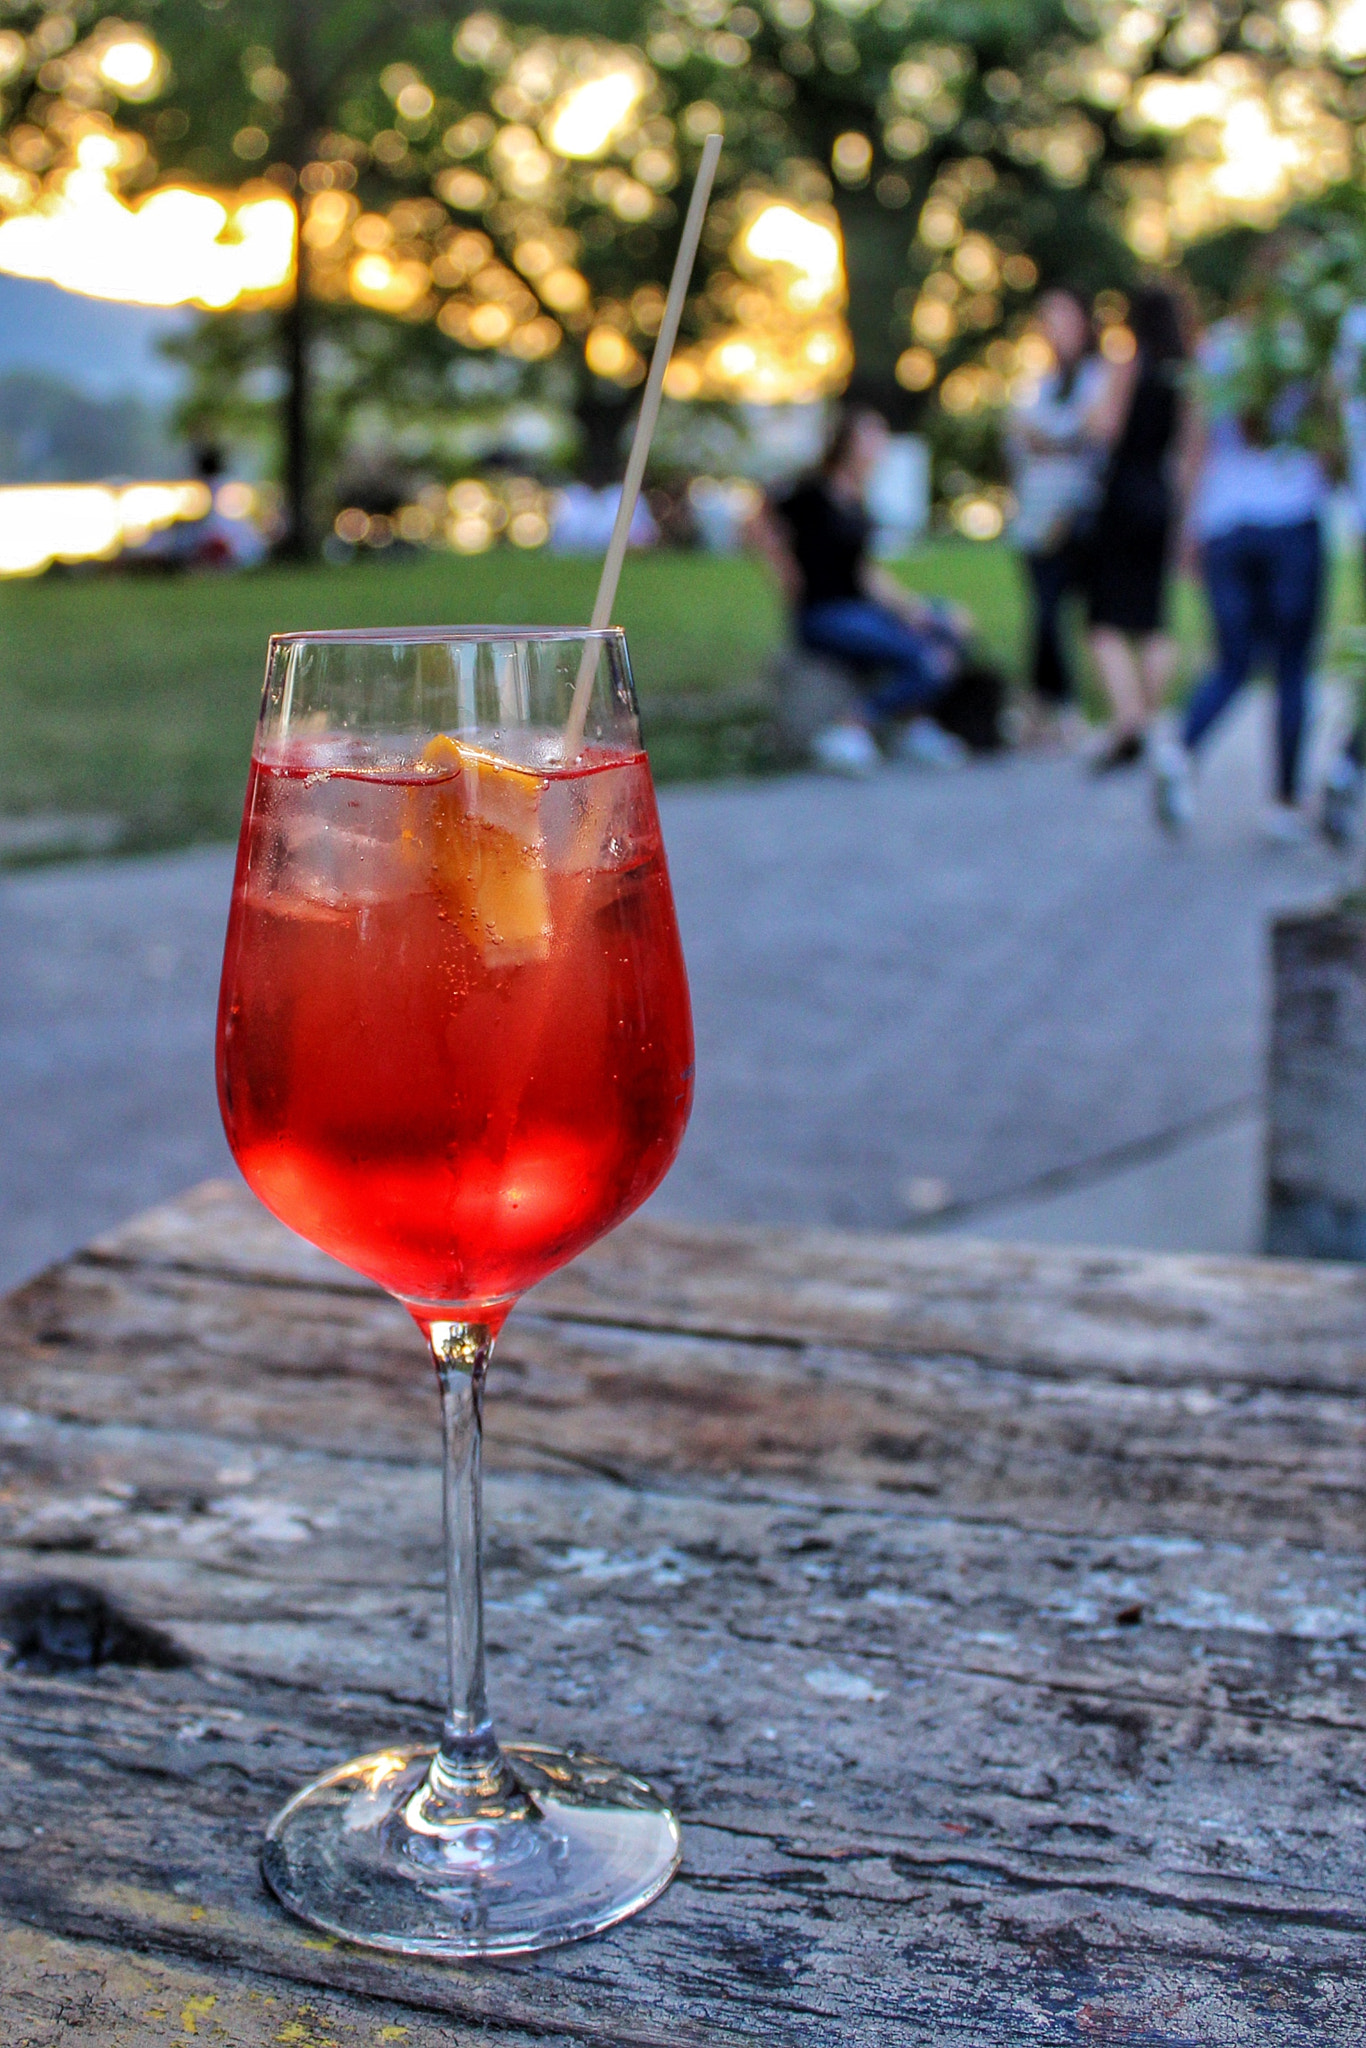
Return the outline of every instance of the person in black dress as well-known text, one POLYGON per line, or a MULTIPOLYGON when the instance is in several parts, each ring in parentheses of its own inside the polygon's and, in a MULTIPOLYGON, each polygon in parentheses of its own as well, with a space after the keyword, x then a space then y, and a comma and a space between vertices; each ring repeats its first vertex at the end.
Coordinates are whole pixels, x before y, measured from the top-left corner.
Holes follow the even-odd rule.
POLYGON ((1146 287, 1135 294, 1128 317, 1136 348, 1130 362, 1119 364, 1088 425, 1099 442, 1109 448, 1100 498, 1088 538, 1085 580, 1092 654, 1114 716, 1110 738, 1094 764, 1098 772, 1124 767, 1142 758, 1148 728, 1160 710, 1176 669, 1177 647, 1164 622, 1171 560, 1194 459, 1194 421, 1182 380, 1187 353, 1176 303, 1166 290, 1146 287))

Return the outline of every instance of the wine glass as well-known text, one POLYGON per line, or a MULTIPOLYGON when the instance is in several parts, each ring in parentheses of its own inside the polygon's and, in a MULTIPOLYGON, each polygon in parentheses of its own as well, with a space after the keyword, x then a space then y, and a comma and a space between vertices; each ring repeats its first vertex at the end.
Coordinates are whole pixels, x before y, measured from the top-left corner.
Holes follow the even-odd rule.
POLYGON ((272 639, 244 813, 220 998, 217 1076, 227 1138, 249 1186, 288 1226, 400 1299, 428 1339, 441 1393, 449 1703, 439 1746, 387 1749, 340 1764, 294 1796, 270 1824, 261 1861, 266 1880, 284 1906, 327 1932, 387 1950, 441 1957, 526 1952, 599 1931, 648 1904, 677 1869, 680 1836, 674 1816, 642 1779, 590 1755, 495 1739, 486 1702, 480 1569, 482 1393, 494 1341, 516 1297, 616 1225, 656 1188, 675 1156, 691 1105, 693 1048, 685 973, 623 633, 474 627, 281 635, 272 639))

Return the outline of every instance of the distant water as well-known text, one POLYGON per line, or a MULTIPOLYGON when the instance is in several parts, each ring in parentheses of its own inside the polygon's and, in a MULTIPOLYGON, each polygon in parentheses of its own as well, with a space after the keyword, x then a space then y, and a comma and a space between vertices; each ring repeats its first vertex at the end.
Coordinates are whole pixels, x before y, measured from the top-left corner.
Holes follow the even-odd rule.
POLYGON ((127 306, 85 297, 48 284, 0 274, 0 375, 16 369, 41 370, 94 397, 133 394, 160 408, 176 396, 182 372, 157 354, 157 340, 184 327, 193 316, 185 311, 127 306))

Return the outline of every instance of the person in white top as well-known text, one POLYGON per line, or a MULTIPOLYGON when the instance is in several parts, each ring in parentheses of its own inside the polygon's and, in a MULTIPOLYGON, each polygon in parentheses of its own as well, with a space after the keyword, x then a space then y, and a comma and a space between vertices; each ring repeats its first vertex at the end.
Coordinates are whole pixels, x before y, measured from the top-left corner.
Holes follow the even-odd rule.
MULTIPOLYGON (((1305 837, 1308 829, 1298 806, 1310 658, 1319 622, 1324 584, 1324 553, 1320 521, 1329 495, 1329 479, 1321 459, 1298 438, 1314 394, 1308 383, 1288 385, 1259 416, 1223 414, 1210 425, 1189 517, 1188 538, 1198 555, 1215 629, 1217 652, 1214 668, 1189 699, 1179 737, 1159 742, 1153 751, 1154 793, 1159 819, 1171 829, 1183 829, 1192 814, 1192 766, 1194 751, 1249 678, 1259 653, 1270 654, 1278 697, 1276 799, 1265 816, 1265 837, 1288 844, 1305 837)), ((1243 324, 1235 317, 1212 328, 1200 352, 1200 364, 1214 388, 1235 369, 1242 348, 1243 324)))
POLYGON ((1021 552, 1033 587, 1036 615, 1030 679, 1037 703, 1046 716, 1056 718, 1075 706, 1076 691, 1061 632, 1061 612, 1068 595, 1081 589, 1085 571, 1084 523, 1097 503, 1105 451, 1088 431, 1087 422, 1108 385, 1109 368, 1097 351, 1090 312, 1071 290, 1053 287, 1040 297, 1034 319, 1053 353, 1053 367, 1013 411, 1007 437, 1017 509, 1010 535, 1021 552))

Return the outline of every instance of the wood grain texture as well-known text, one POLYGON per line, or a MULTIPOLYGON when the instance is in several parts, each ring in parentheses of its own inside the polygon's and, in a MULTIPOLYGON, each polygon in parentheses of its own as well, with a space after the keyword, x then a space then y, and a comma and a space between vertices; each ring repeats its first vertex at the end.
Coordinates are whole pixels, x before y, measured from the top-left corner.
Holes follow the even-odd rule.
POLYGON ((0 2040, 76 2040, 52 1986, 82 1986, 110 2041, 160 2045, 182 1986, 209 2039, 451 2040, 724 2044, 1355 2043, 1366 2037, 1366 1588, 1362 1565, 1366 1290, 1350 1269, 635 1224, 543 1287, 508 1326, 490 1391, 489 1592, 492 1692, 505 1729, 597 1748, 645 1771, 675 1798, 686 1828, 683 1874, 651 1912, 603 1939, 530 1961, 456 1969, 410 1964, 310 1939, 263 1896, 253 1864, 261 1823, 302 1777, 349 1752, 428 1733, 440 1699, 435 1394, 407 1318, 220 1185, 157 1212, 12 1296, 0 1315, 0 1579, 77 1578, 168 1633, 193 1659, 182 1669, 4 1676, 0 1887, 0 2040))

